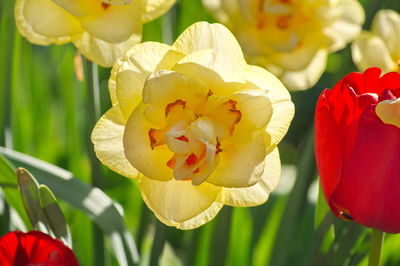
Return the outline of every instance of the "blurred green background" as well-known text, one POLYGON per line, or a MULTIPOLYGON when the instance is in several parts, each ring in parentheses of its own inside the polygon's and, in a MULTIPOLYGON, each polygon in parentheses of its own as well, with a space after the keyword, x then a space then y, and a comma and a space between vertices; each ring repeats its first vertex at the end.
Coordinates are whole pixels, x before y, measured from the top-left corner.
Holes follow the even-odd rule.
MULTIPOLYGON (((366 265, 369 245, 369 231, 355 224, 341 221, 328 212, 324 200, 318 197, 318 183, 313 151, 313 118, 316 99, 323 89, 330 88, 346 74, 357 70, 351 60, 350 46, 330 56, 327 69, 319 82, 308 91, 291 93, 296 107, 296 114, 289 131, 283 142, 279 145, 284 166, 281 185, 265 205, 249 208, 237 208, 225 207, 213 221, 193 231, 182 231, 160 224, 144 204, 134 181, 120 176, 100 165, 94 157, 90 140, 90 134, 96 120, 93 110, 92 86, 87 78, 91 73, 91 64, 83 60, 86 71, 86 81, 78 81, 74 68, 76 51, 73 45, 43 47, 30 44, 16 31, 13 13, 14 0, 0 0, 0 146, 7 147, 67 169, 84 182, 98 187, 123 208, 123 216, 127 227, 134 239, 140 255, 140 265, 234 265, 366 265)), ((85 213, 60 200, 70 228, 75 252, 81 265, 119 265, 110 241, 85 213)), ((214 21, 203 7, 200 0, 180 0, 168 14, 144 26, 143 41, 162 41, 170 43, 188 26, 197 21, 214 21)), ((364 28, 369 29, 372 18, 379 9, 388 8, 400 11, 400 0, 362 0, 367 19, 364 28)), ((383 265, 400 265, 400 235, 387 235, 384 246, 383 265)), ((17 227, 10 218, 13 214, 4 198, 0 196, 0 236, 17 227)), ((101 114, 111 106, 107 86, 110 69, 99 68, 101 114)), ((4 190, 8 186, 0 183, 4 190)))

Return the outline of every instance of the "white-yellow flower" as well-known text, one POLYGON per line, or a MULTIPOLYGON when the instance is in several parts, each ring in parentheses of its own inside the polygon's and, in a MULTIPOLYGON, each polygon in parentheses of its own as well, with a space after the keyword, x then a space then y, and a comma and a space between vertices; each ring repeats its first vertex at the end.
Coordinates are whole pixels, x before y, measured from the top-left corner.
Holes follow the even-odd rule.
POLYGON ((228 26, 236 36, 244 51, 249 62, 264 67, 279 77, 284 84, 291 90, 303 90, 311 87, 318 81, 325 69, 328 54, 343 48, 347 43, 355 38, 361 30, 361 26, 364 20, 364 11, 357 0, 203 0, 203 2, 219 21, 228 26))
POLYGON ((15 7, 15 19, 19 30, 30 42, 41 45, 60 44, 71 42, 89 59, 103 66, 108 67, 112 66, 116 59, 120 57, 126 49, 141 41, 142 25, 162 15, 174 4, 175 0, 16 0, 15 7))
POLYGON ((367 69, 367 68, 375 66, 380 68, 385 73, 393 71, 396 72, 400 71, 400 14, 392 10, 380 10, 375 16, 372 23, 371 31, 364 31, 355 41, 352 46, 352 56, 354 62, 361 72, 367 69))
POLYGON ((145 202, 163 223, 183 229, 190 229, 200 226, 213 218, 224 204, 235 206, 254 206, 265 202, 269 194, 276 186, 280 176, 280 161, 277 145, 285 134, 293 117, 294 109, 289 93, 279 80, 265 69, 247 64, 237 41, 227 28, 219 24, 200 22, 191 26, 182 33, 172 46, 159 43, 147 42, 134 46, 114 65, 109 83, 109 88, 113 106, 99 121, 93 130, 92 139, 98 158, 113 170, 127 177, 138 177, 140 189, 145 202))

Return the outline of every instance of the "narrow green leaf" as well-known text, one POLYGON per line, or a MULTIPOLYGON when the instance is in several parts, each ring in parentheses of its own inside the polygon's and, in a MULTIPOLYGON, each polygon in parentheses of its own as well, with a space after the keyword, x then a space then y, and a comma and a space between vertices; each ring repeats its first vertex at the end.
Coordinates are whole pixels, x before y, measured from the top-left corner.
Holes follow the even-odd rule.
POLYGON ((160 259, 163 252, 166 239, 166 226, 159 221, 156 221, 156 227, 153 241, 150 256, 150 261, 149 265, 151 266, 155 266, 159 265, 160 259))
POLYGON ((318 243, 319 251, 320 253, 325 254, 328 252, 335 239, 335 235, 333 222, 329 207, 324 197, 321 185, 319 183, 319 191, 317 203, 315 211, 314 226, 316 233, 316 238, 318 243), (328 213, 330 215, 328 218, 328 213))
POLYGON ((41 207, 47 220, 48 226, 51 230, 52 234, 57 238, 63 240, 68 246, 72 246, 72 242, 64 215, 61 209, 57 203, 57 201, 54 195, 50 189, 44 185, 39 185, 39 198, 41 207))
POLYGON ((251 212, 250 208, 234 208, 232 214, 229 241, 229 246, 227 256, 225 263, 226 265, 235 266, 249 265, 251 261, 250 257, 252 250, 252 240, 253 226, 251 212), (241 245, 237 245, 238 242, 241 245))
POLYGON ((18 188, 17 180, 15 172, 15 168, 11 165, 7 159, 5 159, 0 153, 0 182, 8 185, 6 186, 1 186, 3 191, 4 196, 8 204, 13 208, 14 208, 24 223, 16 228, 22 230, 30 224, 22 202, 18 188))
MULTIPOLYGON (((94 152, 90 138, 92 130, 101 115, 101 106, 99 77, 98 66, 93 62, 86 58, 85 77, 87 94, 86 101, 86 118, 87 120, 85 130, 85 143, 90 165, 91 173, 90 177, 92 186, 102 188, 104 180, 103 172, 101 169, 101 165, 94 152)), ((92 230, 93 230, 92 239, 92 246, 96 255, 94 258, 94 264, 98 266, 105 266, 105 250, 104 235, 101 229, 94 223, 92 230)))
POLYGON ((292 253, 290 247, 293 247, 292 243, 299 222, 304 215, 304 209, 307 197, 307 193, 310 185, 315 177, 316 169, 314 157, 314 130, 311 128, 305 140, 304 146, 301 152, 302 156, 298 162, 297 169, 298 169, 296 181, 287 201, 283 215, 284 219, 281 221, 277 235, 278 237, 274 243, 274 246, 271 258, 270 265, 287 265, 292 253))
POLYGON ((229 247, 231 232, 231 228, 233 207, 225 206, 220 212, 216 220, 216 225, 214 229, 213 236, 212 240, 209 247, 210 249, 209 265, 225 265, 229 247))
POLYGON ((73 174, 63 169, 32 157, 0 146, 0 154, 2 154, 14 163, 30 169, 33 174, 37 177, 39 182, 49 187, 59 199, 64 200, 72 206, 85 212, 103 231, 110 239, 116 256, 120 266, 134 265, 139 261, 139 257, 134 240, 126 228, 121 214, 115 203, 100 189, 89 186, 73 176, 73 174))
POLYGON ((318 199, 316 207, 314 224, 314 228, 317 229, 320 225, 329 211, 330 211, 328 204, 327 204, 323 194, 321 185, 319 182, 319 190, 318 199))
POLYGON ((287 199, 286 197, 279 197, 275 198, 270 198, 269 201, 270 206, 264 205, 255 207, 253 213, 256 212, 256 214, 253 214, 255 222, 262 223, 259 227, 258 234, 254 231, 253 242, 253 254, 252 265, 267 265, 271 258, 273 247, 274 246, 270 243, 274 243, 279 236, 277 234, 280 224, 283 218, 282 216, 287 199))

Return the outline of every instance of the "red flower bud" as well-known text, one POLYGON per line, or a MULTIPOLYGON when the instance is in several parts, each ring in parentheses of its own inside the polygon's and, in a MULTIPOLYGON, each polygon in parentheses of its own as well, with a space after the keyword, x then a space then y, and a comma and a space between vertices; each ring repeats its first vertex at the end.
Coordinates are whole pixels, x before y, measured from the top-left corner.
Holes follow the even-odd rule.
POLYGON ((0 265, 5 266, 19 266, 32 265, 55 266, 78 266, 78 263, 71 249, 66 246, 59 240, 52 238, 48 235, 38 231, 32 231, 25 233, 18 231, 12 232, 5 235, 0 238, 0 265))
MULTIPOLYGON (((391 233, 400 233, 400 128, 382 120, 376 113, 376 105, 385 100, 394 101, 400 96, 400 73, 389 73, 381 76, 381 70, 377 68, 371 68, 362 73, 352 73, 343 78, 332 90, 326 89, 319 97, 316 109, 315 120, 315 146, 316 158, 323 192, 332 211, 339 217, 346 220, 352 220, 365 226, 374 228, 391 233)), ((389 115, 400 116, 397 109, 389 115)))

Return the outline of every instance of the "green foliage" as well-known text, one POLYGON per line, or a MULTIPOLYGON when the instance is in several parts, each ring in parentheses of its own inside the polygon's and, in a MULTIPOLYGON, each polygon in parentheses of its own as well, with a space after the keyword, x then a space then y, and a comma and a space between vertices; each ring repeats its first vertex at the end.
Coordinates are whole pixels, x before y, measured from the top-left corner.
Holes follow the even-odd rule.
MULTIPOLYGON (((119 265, 131 265, 135 263, 139 260, 135 244, 131 236, 126 229, 119 209, 109 197, 97 188, 90 187, 74 177, 71 173, 60 168, 31 157, 0 147, 0 153, 10 159, 13 163, 30 169, 36 176, 39 182, 45 184, 54 191, 59 198, 65 201, 70 205, 82 211, 96 223, 109 238, 119 263, 119 265)), ((23 169, 19 168, 17 172, 18 181, 24 205, 33 226, 43 231, 47 231, 62 238, 66 238, 66 235, 58 235, 59 231, 68 232, 59 228, 53 231, 55 220, 61 221, 60 210, 54 207, 54 197, 46 187, 40 186, 30 173, 23 169), (47 217, 52 214, 51 220, 47 217)))
MULTIPOLYGON (((81 265, 134 265, 140 254, 140 265, 186 265, 190 266, 225 265, 271 265, 275 266, 296 265, 366 265, 369 242, 368 231, 353 223, 340 221, 330 211, 320 191, 317 202, 309 199, 310 189, 317 176, 313 155, 312 128, 315 102, 322 89, 333 86, 343 75, 356 70, 351 60, 349 47, 330 56, 327 69, 318 84, 308 91, 292 93, 292 98, 296 106, 296 114, 288 134, 280 145, 281 157, 284 164, 295 164, 297 170, 295 185, 288 192, 272 194, 265 205, 249 208, 235 208, 225 207, 213 221, 193 231, 179 231, 159 223, 143 203, 135 182, 120 176, 101 166, 94 156, 89 136, 96 119, 93 109, 93 88, 87 76, 97 74, 92 65, 84 63, 86 71, 85 81, 77 81, 74 68, 75 48, 71 45, 42 47, 33 45, 23 39, 16 29, 13 14, 14 0, 1 0, 0 8, 0 145, 9 149, 0 148, 0 152, 12 161, 13 165, 0 155, 0 231, 4 233, 16 229, 30 229, 30 219, 34 225, 44 220, 49 230, 58 237, 67 237, 68 231, 63 225, 63 214, 71 232, 72 245, 81 265), (14 165, 27 168, 39 182, 37 184, 27 172, 20 173, 21 199, 14 165), (137 253, 134 238, 137 244, 137 253)), ((172 42, 188 25, 201 20, 215 22, 198 0, 180 0, 168 14, 144 26, 143 41, 159 41, 172 42)), ((382 256, 384 265, 400 265, 400 235, 387 235, 382 256)), ((369 28, 372 18, 380 8, 389 8, 400 11, 400 0, 361 0, 368 16, 364 28, 369 28)), ((99 91, 101 114, 111 106, 107 89, 107 81, 111 70, 100 68, 97 73, 99 77, 99 91)))

